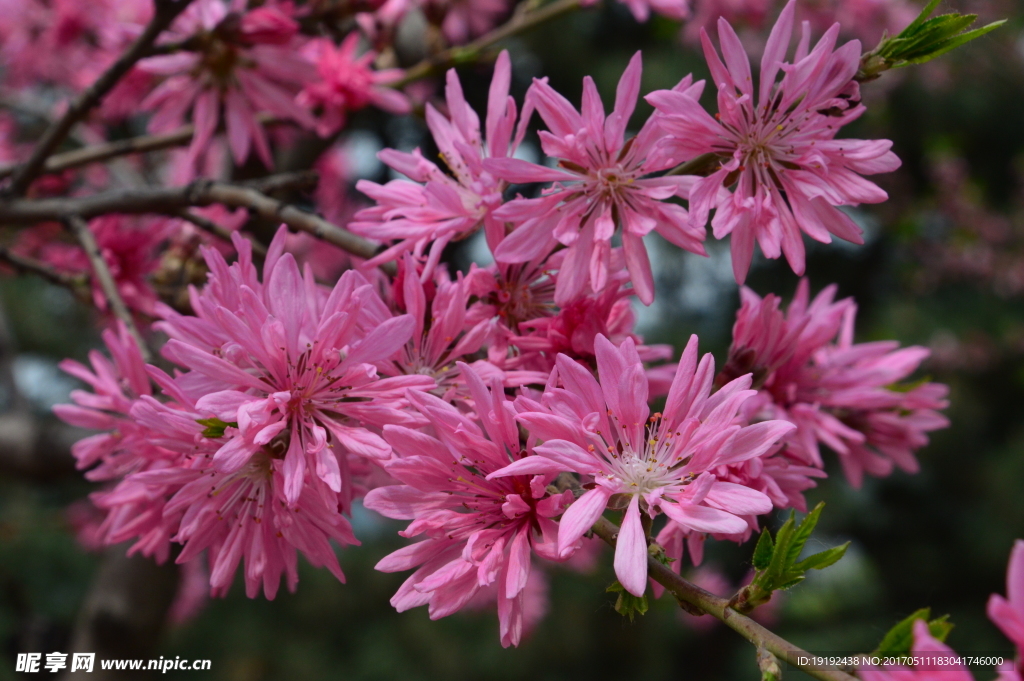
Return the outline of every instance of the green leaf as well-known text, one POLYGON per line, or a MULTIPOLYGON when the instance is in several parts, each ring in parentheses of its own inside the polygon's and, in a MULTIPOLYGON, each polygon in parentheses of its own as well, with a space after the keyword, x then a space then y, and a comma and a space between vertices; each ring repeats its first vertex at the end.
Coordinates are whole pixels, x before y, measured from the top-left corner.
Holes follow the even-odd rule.
POLYGON ((215 439, 224 436, 227 427, 238 428, 237 422, 225 422, 215 417, 204 419, 197 419, 196 422, 205 427, 201 434, 206 438, 215 439))
POLYGON ((754 551, 752 560, 755 570, 755 576, 751 583, 741 589, 730 602, 731 606, 739 612, 748 612, 770 600, 773 591, 789 589, 803 580, 808 569, 822 569, 832 565, 844 556, 850 542, 840 546, 830 548, 801 560, 799 558, 820 518, 824 503, 820 503, 797 524, 794 511, 781 526, 773 539, 768 529, 763 530, 754 551))
POLYGON ((791 545, 787 548, 786 563, 787 566, 794 566, 803 550, 806 543, 810 537, 820 518, 821 513, 824 506, 824 502, 819 502, 811 512, 807 514, 801 523, 795 529, 791 545))
POLYGON ((884 36, 876 48, 862 56, 857 78, 861 82, 870 81, 889 69, 927 62, 988 33, 1003 24, 1005 19, 974 30, 967 30, 978 17, 972 14, 949 13, 934 17, 929 17, 938 5, 938 0, 931 0, 914 21, 895 37, 884 36))
POLYGON ((642 597, 637 597, 625 590, 620 582, 616 581, 606 589, 606 592, 617 593, 619 594, 614 607, 615 611, 621 615, 629 617, 631 623, 637 614, 642 615, 646 614, 649 608, 649 604, 645 593, 642 597))
POLYGON ((900 35, 913 34, 921 24, 925 22, 927 18, 934 10, 938 5, 941 0, 931 0, 913 22, 902 31, 900 35))
POLYGON ((940 46, 936 48, 931 52, 923 56, 912 60, 908 60, 907 64, 899 64, 901 66, 924 63, 944 54, 962 45, 986 34, 1006 23, 1006 19, 1003 19, 977 29, 959 35, 946 41, 940 46))
POLYGON ((755 570, 764 570, 769 566, 775 549, 775 545, 769 530, 766 527, 761 533, 753 554, 752 562, 755 570))
POLYGON ((810 569, 822 569, 831 566, 840 560, 845 554, 845 553, 851 542, 846 542, 845 544, 814 554, 794 565, 794 569, 803 572, 810 569))
POLYGON ((954 625, 948 621, 948 614, 929 621, 931 610, 927 607, 916 611, 895 625, 884 637, 872 655, 882 656, 895 655, 905 655, 910 653, 913 643, 913 630, 914 622, 918 620, 925 620, 928 624, 930 634, 939 641, 944 641, 954 625))

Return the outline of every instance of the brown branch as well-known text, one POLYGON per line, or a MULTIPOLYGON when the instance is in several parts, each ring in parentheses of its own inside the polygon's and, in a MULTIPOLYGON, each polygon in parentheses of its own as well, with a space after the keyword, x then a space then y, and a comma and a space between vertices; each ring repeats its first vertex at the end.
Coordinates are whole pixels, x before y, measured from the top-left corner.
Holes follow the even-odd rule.
POLYGON ((43 171, 46 160, 65 139, 73 127, 88 114, 138 61, 145 56, 156 39, 189 4, 192 0, 154 0, 155 11, 154 16, 142 33, 120 58, 111 65, 97 80, 71 103, 63 116, 46 130, 29 159, 14 175, 9 191, 12 196, 21 196, 36 177, 43 171))
MULTIPOLYGON (((39 174, 55 173, 114 158, 125 155, 158 151, 187 144, 191 141, 194 131, 194 126, 190 124, 168 133, 153 135, 145 135, 86 147, 49 156, 39 174)), ((24 166, 17 164, 0 166, 0 180, 12 175, 24 166)), ((264 126, 277 124, 284 121, 272 115, 260 114, 256 119, 264 126)))
POLYGON ((388 85, 395 88, 400 88, 435 72, 458 64, 476 60, 486 49, 507 38, 526 31, 540 24, 572 11, 581 6, 581 0, 557 0, 538 9, 516 12, 509 21, 466 45, 452 47, 425 59, 407 69, 402 77, 388 85))
MULTIPOLYGON (((177 216, 182 209, 219 203, 232 208, 244 207, 261 217, 283 223, 296 230, 308 233, 363 259, 370 259, 379 251, 376 244, 335 225, 316 215, 271 197, 266 193, 307 184, 313 176, 309 173, 286 173, 243 184, 229 184, 199 179, 186 186, 173 188, 162 187, 115 190, 84 197, 49 198, 36 200, 16 199, 0 203, 0 223, 21 225, 50 221, 61 221, 72 215, 85 219, 105 214, 159 214, 177 216)), ((391 263, 381 266, 388 272, 395 271, 391 263)))
MULTIPOLYGON (((759 648, 764 649, 820 681, 859 681, 856 678, 834 667, 814 667, 800 663, 800 658, 812 658, 810 654, 772 632, 748 617, 730 608, 728 600, 717 596, 685 580, 653 557, 648 557, 648 575, 668 590, 683 604, 688 604, 715 617, 759 648)), ((605 518, 600 518, 592 530, 607 543, 614 547, 620 528, 605 518)))
MULTIPOLYGON (((178 212, 178 216, 206 232, 230 243, 234 232, 201 215, 186 209, 184 209, 178 212)), ((251 242, 253 255, 257 257, 262 258, 266 256, 267 250, 263 244, 248 235, 244 234, 242 236, 251 242)))
MULTIPOLYGON (((179 569, 172 557, 161 566, 143 555, 126 556, 128 543, 106 549, 96 575, 79 613, 70 642, 70 652, 94 652, 96 656, 93 672, 87 677, 94 681, 115 681, 134 677, 123 672, 101 669, 99 659, 143 659, 151 657, 167 621, 167 616, 179 584, 179 569)), ((68 667, 58 679, 75 679, 68 667)))
POLYGON ((152 354, 137 327, 131 312, 122 298, 112 274, 93 233, 89 228, 88 223, 78 215, 71 215, 65 218, 65 223, 74 234, 85 252, 91 264, 94 277, 99 284, 110 307, 116 317, 122 321, 136 342, 142 355, 144 361, 148 363, 152 361, 152 354))
POLYGON ((82 293, 83 289, 87 285, 87 281, 84 277, 61 272, 41 261, 14 253, 9 248, 0 246, 0 262, 5 263, 20 273, 36 275, 52 283, 69 289, 77 295, 82 293))

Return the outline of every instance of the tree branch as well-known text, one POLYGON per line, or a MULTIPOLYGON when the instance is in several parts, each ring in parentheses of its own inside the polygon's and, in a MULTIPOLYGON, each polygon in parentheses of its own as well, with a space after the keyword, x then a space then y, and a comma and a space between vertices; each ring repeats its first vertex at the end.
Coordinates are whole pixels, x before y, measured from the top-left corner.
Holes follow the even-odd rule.
POLYGON ((142 33, 117 61, 112 64, 97 80, 94 84, 84 91, 71 103, 63 116, 46 130, 29 159, 14 175, 9 191, 12 196, 21 196, 36 177, 43 171, 46 160, 63 141, 74 126, 88 114, 138 61, 145 56, 156 39, 189 4, 192 0, 154 0, 155 11, 154 16, 142 33))
MULTIPOLYGON (((186 209, 184 209, 178 212, 178 216, 206 232, 230 243, 234 232, 201 215, 186 209)), ((244 235, 251 242, 253 255, 257 257, 262 258, 266 256, 267 250, 263 244, 256 240, 244 235)))
MULTIPOLYGON (((95 652, 98 659, 149 658, 167 621, 167 615, 178 587, 179 569, 172 558, 161 565, 142 555, 126 556, 127 543, 106 549, 96 575, 80 611, 70 642, 70 650, 77 652, 95 652)), ((131 678, 122 671, 103 670, 97 662, 90 678, 94 681, 115 681, 119 679, 131 678)), ((75 679, 68 669, 58 679, 75 679)))
POLYGON ((20 273, 36 275, 52 283, 69 289, 77 295, 82 293, 83 288, 87 286, 87 281, 84 277, 61 272, 41 261, 14 253, 9 248, 0 246, 0 261, 7 264, 20 273))
POLYGON ((138 345, 144 361, 148 363, 152 361, 152 355, 143 337, 136 326, 133 316, 123 299, 107 263, 103 256, 95 237, 85 220, 76 215, 70 215, 65 220, 66 225, 75 235, 90 261, 93 271, 93 275, 100 286, 112 311, 124 324, 138 345))
MULTIPOLYGON (((718 619, 759 648, 764 649, 820 681, 858 681, 856 678, 834 667, 811 667, 798 661, 800 657, 809 658, 810 654, 785 640, 748 617, 730 608, 727 599, 716 596, 684 579, 654 558, 648 557, 648 575, 664 587, 682 602, 694 606, 718 619)), ((600 518, 593 527, 593 532, 614 547, 620 528, 605 518, 600 518)))
POLYGON ((396 88, 402 87, 442 69, 477 59, 484 50, 505 39, 526 31, 540 24, 574 10, 581 6, 581 0, 557 0, 538 9, 515 13, 509 21, 486 34, 463 46, 455 46, 423 60, 407 69, 401 78, 386 85, 396 88))
MULTIPOLYGON (((335 225, 316 215, 271 197, 267 193, 308 183, 313 176, 309 173, 289 173, 273 176, 245 184, 226 184, 204 179, 176 188, 158 187, 111 191, 84 197, 49 198, 36 200, 18 199, 0 203, 0 223, 25 225, 48 221, 62 221, 73 215, 85 220, 105 213, 143 214, 150 213, 177 216, 183 208, 221 203, 231 208, 243 207, 262 217, 284 223, 295 230, 306 232, 363 259, 373 258, 379 247, 372 242, 335 225)), ((386 272, 394 272, 394 265, 390 263, 381 266, 386 272)))
MULTIPOLYGON (((194 126, 190 124, 165 134, 139 136, 117 141, 85 147, 53 155, 46 159, 40 174, 54 173, 130 154, 153 152, 184 145, 191 141, 194 131, 194 126)), ((12 164, 0 167, 0 180, 18 172, 24 165, 12 164)), ((256 119, 264 126, 277 124, 284 121, 272 115, 260 114, 256 119)))

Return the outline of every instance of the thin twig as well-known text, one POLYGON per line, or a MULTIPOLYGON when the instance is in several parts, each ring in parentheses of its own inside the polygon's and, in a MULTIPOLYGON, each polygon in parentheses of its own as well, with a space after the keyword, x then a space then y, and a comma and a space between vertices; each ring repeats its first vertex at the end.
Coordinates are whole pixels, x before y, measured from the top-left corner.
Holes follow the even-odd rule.
POLYGON ((0 246, 0 261, 7 264, 20 273, 36 275, 52 283, 70 289, 75 295, 82 293, 83 288, 87 285, 87 280, 82 276, 61 272, 41 261, 14 253, 9 248, 0 246))
POLYGON ((65 139, 73 127, 88 114, 137 62, 146 55, 155 40, 189 4, 192 0, 155 0, 155 15, 142 33, 117 61, 112 64, 97 80, 71 103, 63 116, 49 127, 38 142, 29 159, 14 175, 9 191, 12 196, 21 196, 43 169, 47 159, 65 139))
MULTIPOLYGON (((834 667, 810 666, 800 660, 813 658, 810 654, 767 629, 748 617, 739 613, 728 606, 728 600, 710 593, 686 580, 652 557, 648 557, 648 573, 651 578, 663 586, 678 599, 715 617, 759 648, 763 648, 820 681, 858 681, 856 678, 834 667)), ((593 532, 614 547, 620 528, 606 518, 600 518, 593 527, 593 532)))
MULTIPOLYGON (((184 145, 191 141, 194 131, 194 126, 189 124, 171 132, 155 135, 145 135, 81 148, 49 156, 39 174, 54 173, 130 154, 153 152, 184 145)), ((24 166, 18 164, 0 166, 0 179, 11 176, 24 166)), ((260 114, 257 118, 262 125, 266 126, 283 122, 279 118, 266 114, 260 114)))
POLYGON ((116 317, 122 321, 138 345, 143 358, 147 363, 152 361, 152 354, 137 327, 130 311, 123 299, 107 263, 103 256, 95 237, 85 220, 76 215, 71 215, 65 218, 65 223, 74 234, 85 252, 91 264, 94 277, 99 284, 110 307, 116 317))
MULTIPOLYGON (((184 209, 178 212, 178 216, 206 232, 230 243, 234 232, 201 215, 186 209, 184 209)), ((242 236, 248 239, 252 245, 252 249, 253 255, 259 258, 265 258, 267 251, 266 247, 261 243, 247 235, 243 234, 242 236)))
POLYGON ((557 0, 538 9, 515 14, 509 21, 466 45, 453 47, 425 59, 407 69, 401 78, 388 84, 392 87, 401 88, 410 83, 430 75, 436 71, 479 58, 482 52, 493 45, 507 38, 526 31, 540 24, 574 10, 582 5, 581 0, 557 0))

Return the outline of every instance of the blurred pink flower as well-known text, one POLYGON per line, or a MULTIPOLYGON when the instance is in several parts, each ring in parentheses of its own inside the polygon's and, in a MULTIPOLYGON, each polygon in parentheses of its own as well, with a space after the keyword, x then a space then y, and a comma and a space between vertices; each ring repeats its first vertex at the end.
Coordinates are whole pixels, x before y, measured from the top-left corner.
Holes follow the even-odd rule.
POLYGON ((1000 681, 1019 680, 1024 658, 1024 541, 1018 539, 1014 544, 1007 570, 1006 583, 1006 597, 994 594, 989 599, 987 609, 989 618, 1015 645, 1017 653, 1016 660, 1001 668, 1000 681))
POLYGON ((139 62, 139 69, 167 78, 142 102, 142 108, 155 111, 148 128, 153 133, 167 132, 183 125, 186 113, 191 109, 195 130, 189 152, 189 162, 194 164, 206 151, 223 118, 232 157, 239 165, 246 160, 252 147, 266 166, 273 166, 269 142, 256 114, 269 113, 313 129, 315 122, 309 111, 293 101, 298 90, 311 76, 310 64, 289 47, 298 32, 298 24, 278 9, 263 6, 243 14, 231 12, 223 0, 196 0, 177 20, 167 35, 176 40, 194 39, 200 49, 147 58, 139 62))
POLYGON ((853 332, 856 307, 851 299, 833 302, 836 286, 827 287, 810 302, 808 282, 803 279, 784 317, 774 296, 760 299, 750 291, 743 291, 744 305, 738 313, 736 326, 741 343, 730 348, 730 358, 721 380, 752 370, 762 391, 743 408, 750 418, 783 418, 798 426, 787 440, 787 453, 807 465, 822 467, 819 442, 835 451, 852 486, 859 487, 865 472, 877 476, 889 475, 895 465, 909 473, 919 470, 913 452, 928 443, 927 432, 948 426, 948 421, 937 411, 946 407, 947 386, 934 382, 902 384, 929 354, 927 349, 915 346, 900 349, 896 340, 854 344, 853 332), (758 336, 766 341, 755 345, 741 339, 758 336))
POLYGON ((326 138, 344 127, 348 114, 372 105, 390 113, 401 114, 410 112, 410 105, 406 97, 397 90, 387 87, 387 83, 398 79, 403 73, 402 69, 374 70, 370 67, 377 54, 371 51, 356 57, 360 34, 353 30, 337 48, 333 42, 326 38, 314 39, 308 42, 302 50, 304 56, 315 65, 318 78, 306 84, 296 101, 300 105, 319 112, 316 128, 317 133, 326 138))

